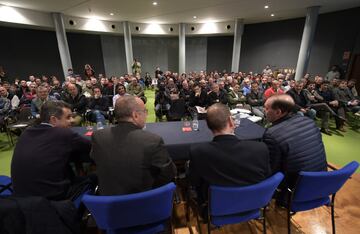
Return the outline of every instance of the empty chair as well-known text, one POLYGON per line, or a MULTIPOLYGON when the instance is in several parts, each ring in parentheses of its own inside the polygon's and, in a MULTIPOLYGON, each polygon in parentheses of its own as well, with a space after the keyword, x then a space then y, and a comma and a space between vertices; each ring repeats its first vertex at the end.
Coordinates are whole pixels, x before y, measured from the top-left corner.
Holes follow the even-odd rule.
POLYGON ((284 177, 283 173, 279 172, 261 182, 253 185, 245 186, 230 187, 210 186, 209 189, 208 225, 208 233, 211 233, 211 224, 219 227, 225 225, 248 221, 252 219, 263 217, 263 230, 266 234, 266 217, 265 208, 271 200, 276 189, 284 177), (263 208, 263 214, 261 217, 261 210, 263 208))
POLYGON ((319 207, 325 205, 331 206, 332 231, 335 233, 335 228, 334 205, 336 192, 340 189, 351 175, 355 172, 359 165, 360 164, 354 161, 341 168, 340 170, 325 172, 300 172, 296 186, 293 191, 289 190, 291 193, 289 197, 287 221, 288 221, 288 233, 292 232, 290 226, 291 213, 308 210, 319 207), (331 201, 329 196, 331 195, 331 201))
POLYGON ((10 177, 4 175, 0 175, 0 195, 11 195, 13 192, 11 185, 12 185, 12 182, 10 177))
POLYGON ((161 187, 151 190, 139 193, 125 195, 107 196, 102 196, 84 195, 83 202, 93 216, 99 228, 109 233, 156 233, 164 230, 168 222, 169 224, 172 211, 173 201, 173 194, 176 187, 174 183, 170 183, 161 187))

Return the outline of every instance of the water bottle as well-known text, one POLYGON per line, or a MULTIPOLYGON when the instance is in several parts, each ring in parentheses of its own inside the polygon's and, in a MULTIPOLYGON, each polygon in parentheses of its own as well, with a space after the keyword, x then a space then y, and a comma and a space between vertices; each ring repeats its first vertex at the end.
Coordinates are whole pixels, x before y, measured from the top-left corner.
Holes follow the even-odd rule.
POLYGON ((96 129, 99 130, 104 129, 103 122, 102 124, 101 117, 97 116, 96 120, 97 118, 96 129))
POLYGON ((194 131, 198 131, 199 129, 199 124, 197 114, 196 113, 193 115, 192 128, 194 131))
POLYGON ((239 111, 235 114, 234 123, 236 128, 240 126, 241 118, 240 112, 239 111))

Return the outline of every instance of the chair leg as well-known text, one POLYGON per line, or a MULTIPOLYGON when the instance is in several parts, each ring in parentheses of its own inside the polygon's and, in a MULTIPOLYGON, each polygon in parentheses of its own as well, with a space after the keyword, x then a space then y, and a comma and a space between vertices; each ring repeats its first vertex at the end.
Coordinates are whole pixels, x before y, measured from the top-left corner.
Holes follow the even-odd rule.
POLYGON ((209 219, 207 225, 208 234, 211 234, 211 224, 209 219))
POLYGON ((264 207, 263 210, 263 233, 266 234, 267 233, 266 226, 266 207, 264 207))
POLYGON ((291 219, 290 208, 290 204, 288 204, 287 213, 287 222, 288 234, 291 234, 291 219))
POLYGON ((336 233, 335 224, 335 213, 334 215, 335 211, 334 213, 335 206, 334 208, 335 197, 335 193, 332 197, 331 204, 331 212, 332 228, 332 233, 334 234, 336 233))

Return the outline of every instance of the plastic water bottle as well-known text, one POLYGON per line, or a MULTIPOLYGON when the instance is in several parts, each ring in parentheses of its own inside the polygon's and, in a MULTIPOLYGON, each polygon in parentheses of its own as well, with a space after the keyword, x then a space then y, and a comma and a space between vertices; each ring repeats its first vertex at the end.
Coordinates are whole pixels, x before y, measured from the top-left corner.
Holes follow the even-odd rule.
POLYGON ((103 122, 102 124, 101 118, 97 117, 96 129, 99 130, 104 129, 103 122))
POLYGON ((199 129, 199 124, 197 114, 196 113, 193 115, 192 128, 194 131, 198 131, 199 129))
POLYGON ((241 120, 241 116, 239 111, 235 114, 234 123, 236 128, 240 126, 241 120))

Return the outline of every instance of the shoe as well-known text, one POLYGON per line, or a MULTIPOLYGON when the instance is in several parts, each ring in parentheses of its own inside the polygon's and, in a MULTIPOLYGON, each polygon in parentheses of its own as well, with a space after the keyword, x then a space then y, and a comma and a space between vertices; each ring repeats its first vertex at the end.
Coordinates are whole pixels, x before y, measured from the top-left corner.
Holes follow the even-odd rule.
POLYGON ((359 111, 354 114, 354 115, 360 117, 360 111, 359 111))
POLYGON ((346 132, 346 128, 345 130, 344 126, 342 126, 338 128, 337 129, 342 132, 346 132))
POLYGON ((321 128, 321 130, 320 131, 325 134, 331 136, 332 135, 329 130, 330 129, 321 128))

